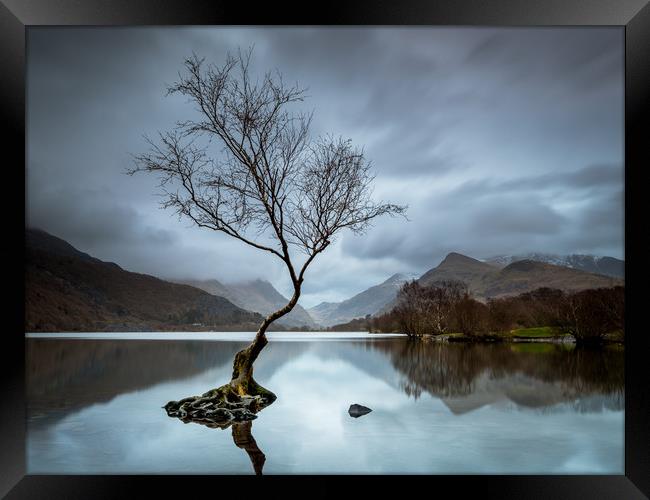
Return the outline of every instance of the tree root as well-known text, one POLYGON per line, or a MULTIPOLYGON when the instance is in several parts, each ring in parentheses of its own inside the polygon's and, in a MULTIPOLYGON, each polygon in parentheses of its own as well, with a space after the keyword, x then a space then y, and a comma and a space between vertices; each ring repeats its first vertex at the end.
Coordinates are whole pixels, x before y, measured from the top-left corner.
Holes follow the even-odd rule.
POLYGON ((273 402, 277 398, 274 394, 260 386, 251 379, 245 392, 239 387, 235 387, 230 383, 209 391, 200 396, 192 396, 176 401, 170 401, 163 407, 167 412, 168 416, 178 418, 185 423, 193 422, 211 427, 226 428, 235 422, 246 422, 257 418, 256 413, 273 402))

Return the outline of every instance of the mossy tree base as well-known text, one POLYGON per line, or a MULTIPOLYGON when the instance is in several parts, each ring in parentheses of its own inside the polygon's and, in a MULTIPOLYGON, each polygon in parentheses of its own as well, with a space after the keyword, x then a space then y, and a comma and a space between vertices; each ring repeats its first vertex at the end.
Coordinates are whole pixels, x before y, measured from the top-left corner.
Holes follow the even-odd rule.
POLYGON ((186 423, 194 422, 213 427, 227 428, 232 422, 249 421, 255 419, 257 412, 275 401, 276 397, 272 392, 259 385, 253 378, 253 364, 260 351, 268 342, 264 333, 266 326, 262 325, 251 345, 236 354, 233 364, 233 372, 231 381, 227 384, 207 392, 200 396, 192 396, 176 401, 170 401, 164 407, 169 417, 177 417, 186 423))
POLYGON ((272 392, 260 386, 251 378, 248 385, 249 392, 245 393, 231 383, 226 384, 220 387, 209 391, 200 396, 192 396, 176 401, 170 401, 164 407, 169 417, 176 417, 186 423, 193 422, 211 427, 226 428, 235 422, 241 422, 250 421, 257 418, 256 413, 273 402, 277 398, 272 392))
POLYGON ((276 401, 276 395, 256 382, 253 377, 253 365, 260 352, 268 342, 264 332, 274 320, 289 312, 296 304, 299 294, 299 286, 289 303, 283 308, 268 316, 263 322, 250 345, 236 354, 233 363, 232 379, 229 383, 207 392, 200 396, 192 396, 176 401, 169 401, 164 407, 169 417, 176 417, 185 423, 198 423, 213 428, 225 429, 232 426, 234 444, 247 452, 256 473, 260 475, 266 458, 258 447, 251 433, 252 420, 257 418, 256 413, 276 401))

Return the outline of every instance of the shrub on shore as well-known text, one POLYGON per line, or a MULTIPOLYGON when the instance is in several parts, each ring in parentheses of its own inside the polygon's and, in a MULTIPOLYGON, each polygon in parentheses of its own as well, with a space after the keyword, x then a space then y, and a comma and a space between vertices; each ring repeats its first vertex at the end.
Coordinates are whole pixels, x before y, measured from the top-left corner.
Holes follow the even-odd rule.
POLYGON ((508 333, 512 330, 546 327, 555 332, 572 334, 579 343, 601 343, 611 331, 624 331, 624 287, 620 286, 571 292, 543 287, 520 295, 488 300, 486 304, 474 298, 463 282, 444 281, 425 288, 416 282, 405 283, 398 294, 398 305, 389 312, 379 316, 363 318, 368 330, 378 332, 401 332, 414 337, 452 333, 459 333, 471 337, 508 333))

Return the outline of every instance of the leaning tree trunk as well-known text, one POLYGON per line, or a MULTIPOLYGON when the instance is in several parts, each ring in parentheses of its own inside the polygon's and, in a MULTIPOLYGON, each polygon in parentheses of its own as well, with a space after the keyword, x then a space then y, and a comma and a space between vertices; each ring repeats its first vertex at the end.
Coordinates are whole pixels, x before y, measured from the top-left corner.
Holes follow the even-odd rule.
POLYGON ((253 378, 253 365, 259 354, 268 342, 265 332, 272 322, 290 312, 297 303, 300 293, 300 287, 296 286, 294 294, 289 302, 281 309, 269 315, 262 323, 250 345, 236 354, 234 360, 232 378, 230 382, 209 391, 200 396, 192 396, 176 401, 169 401, 164 407, 170 417, 177 417, 186 422, 194 422, 213 427, 225 428, 236 422, 249 421, 255 418, 257 412, 275 401, 276 397, 272 392, 259 385, 253 378))
POLYGON ((230 387, 238 396, 259 396, 273 401, 277 398, 272 392, 259 385, 253 378, 253 365, 259 354, 268 342, 266 335, 266 331, 271 323, 290 312, 296 304, 300 294, 300 290, 296 289, 290 301, 281 309, 269 315, 263 322, 257 332, 254 339, 250 345, 236 354, 233 364, 233 369, 232 378, 230 382, 230 387))

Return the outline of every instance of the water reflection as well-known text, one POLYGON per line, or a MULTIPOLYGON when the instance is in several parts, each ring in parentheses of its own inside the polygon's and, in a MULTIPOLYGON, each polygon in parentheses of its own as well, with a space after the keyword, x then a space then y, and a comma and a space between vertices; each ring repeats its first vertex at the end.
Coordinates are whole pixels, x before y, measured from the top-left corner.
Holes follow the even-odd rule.
POLYGON ((406 394, 417 399, 423 391, 448 403, 452 411, 469 411, 502 397, 522 406, 534 408, 548 407, 563 402, 572 402, 577 410, 598 411, 603 409, 622 410, 624 406, 624 352, 622 348, 585 349, 563 344, 522 343, 518 344, 473 344, 457 343, 445 344, 413 340, 402 342, 376 342, 369 345, 387 354, 396 370, 404 376, 400 385, 406 394))
POLYGON ((234 423, 232 426, 232 434, 233 440, 236 446, 246 451, 252 463, 256 475, 262 475, 262 471, 266 458, 264 454, 259 448, 255 440, 252 435, 252 421, 246 421, 248 422, 234 423))
POLYGON ((230 427, 234 444, 239 448, 244 450, 248 455, 256 475, 262 475, 263 467, 266 460, 265 454, 259 448, 252 434, 252 421, 237 422, 233 421, 229 421, 224 423, 220 423, 212 421, 195 419, 183 421, 186 423, 197 423, 213 429, 217 429, 224 430, 230 427))
MULTIPOLYGON (((525 406, 540 407, 591 396, 609 396, 604 407, 619 410, 624 408, 624 352, 622 348, 584 349, 568 345, 540 344, 443 344, 404 339, 377 340, 352 343, 357 349, 349 349, 350 342, 321 343, 318 350, 321 356, 347 360, 360 369, 380 378, 391 379, 392 375, 384 366, 363 355, 364 351, 371 350, 381 353, 402 377, 400 386, 407 395, 417 398, 424 392, 441 399, 469 397, 488 383, 494 385, 499 381, 510 387, 509 400, 525 406), (530 391, 514 390, 513 382, 519 379, 530 391)), ((235 354, 246 343, 185 341, 55 340, 30 339, 27 343, 27 399, 31 414, 47 413, 59 416, 84 406, 109 400, 122 393, 146 388, 164 381, 187 378, 210 369, 229 366, 235 354)), ((263 364, 264 374, 269 377, 286 362, 297 357, 310 347, 308 342, 281 343, 282 349, 266 349, 263 364)), ((215 387, 225 381, 215 379, 215 387)))
POLYGON ((98 402, 109 401, 119 394, 143 389, 164 381, 191 377, 208 369, 232 363, 233 355, 246 344, 233 342, 220 344, 192 341, 151 341, 28 339, 26 349, 27 368, 26 372, 28 406, 32 413, 46 413, 61 416, 75 410, 98 402))
POLYGON ((184 424, 166 415, 161 403, 189 394, 200 394, 229 380, 233 356, 246 342, 211 342, 182 339, 172 341, 27 339, 28 473, 276 473, 622 473, 623 465, 624 354, 622 350, 589 351, 561 345, 538 344, 496 345, 439 344, 369 336, 367 340, 271 342, 257 361, 256 378, 279 396, 277 401, 259 414, 255 422, 236 422, 225 430, 184 424), (350 418, 348 410, 351 403, 367 404, 374 411, 361 419, 350 418))

